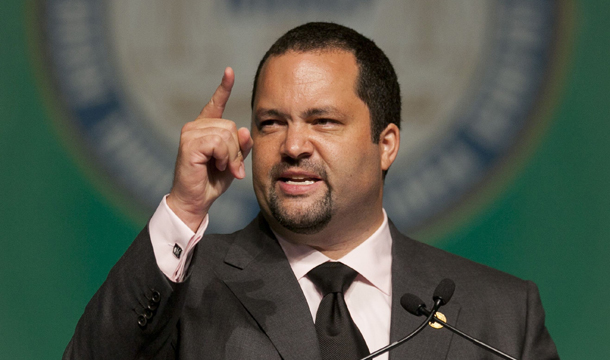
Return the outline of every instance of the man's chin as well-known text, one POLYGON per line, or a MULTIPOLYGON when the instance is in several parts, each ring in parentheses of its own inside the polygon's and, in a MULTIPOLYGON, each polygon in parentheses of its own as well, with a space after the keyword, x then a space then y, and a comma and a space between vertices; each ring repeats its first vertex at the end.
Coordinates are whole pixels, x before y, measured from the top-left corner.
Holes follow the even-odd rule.
POLYGON ((276 214, 273 214, 275 219, 281 226, 290 231, 294 233, 307 235, 319 233, 321 231, 328 225, 331 219, 331 216, 325 217, 321 217, 313 219, 309 219, 288 217, 276 216, 276 214))
POLYGON ((313 234, 317 233, 326 227, 332 218, 332 212, 330 206, 326 201, 322 200, 304 207, 303 204, 296 208, 289 206, 278 206, 279 204, 270 203, 271 214, 278 223, 283 227, 292 232, 300 234, 313 234))

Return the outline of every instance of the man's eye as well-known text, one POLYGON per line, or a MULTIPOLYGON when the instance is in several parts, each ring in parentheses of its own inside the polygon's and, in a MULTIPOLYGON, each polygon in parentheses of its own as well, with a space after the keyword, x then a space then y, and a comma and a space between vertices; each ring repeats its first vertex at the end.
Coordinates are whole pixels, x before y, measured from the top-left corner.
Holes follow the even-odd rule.
POLYGON ((269 127, 279 125, 279 121, 274 119, 269 119, 271 120, 264 120, 260 122, 260 126, 261 128, 265 127, 269 127))
POLYGON ((332 125, 337 123, 335 120, 326 118, 319 118, 321 119, 316 119, 315 124, 324 126, 327 125, 332 125))

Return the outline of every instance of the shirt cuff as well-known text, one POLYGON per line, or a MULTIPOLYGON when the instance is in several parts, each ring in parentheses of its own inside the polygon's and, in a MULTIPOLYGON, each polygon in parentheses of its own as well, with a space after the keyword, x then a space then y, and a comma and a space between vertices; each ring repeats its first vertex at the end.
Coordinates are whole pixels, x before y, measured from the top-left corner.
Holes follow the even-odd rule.
POLYGON ((158 267, 172 282, 182 282, 191 260, 193 250, 195 246, 201 239, 209 223, 209 217, 207 214, 196 232, 193 232, 168 206, 166 200, 167 194, 162 200, 149 222, 149 232, 152 245, 158 267))

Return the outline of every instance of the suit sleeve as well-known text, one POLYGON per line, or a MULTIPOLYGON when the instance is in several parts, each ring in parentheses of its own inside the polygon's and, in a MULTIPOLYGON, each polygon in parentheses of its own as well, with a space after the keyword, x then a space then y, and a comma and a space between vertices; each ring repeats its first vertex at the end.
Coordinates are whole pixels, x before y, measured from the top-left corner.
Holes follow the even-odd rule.
POLYGON ((523 352, 520 357, 521 360, 554 360, 559 359, 556 347, 545 325, 545 313, 542 304, 537 286, 531 281, 527 281, 527 297, 528 301, 527 324, 524 342, 523 352))
POLYGON ((77 325, 75 332, 63 355, 63 359, 174 359, 178 338, 178 330, 177 326, 189 281, 178 284, 171 283, 159 269, 156 263, 147 227, 145 227, 110 272, 106 280, 90 301, 77 325))

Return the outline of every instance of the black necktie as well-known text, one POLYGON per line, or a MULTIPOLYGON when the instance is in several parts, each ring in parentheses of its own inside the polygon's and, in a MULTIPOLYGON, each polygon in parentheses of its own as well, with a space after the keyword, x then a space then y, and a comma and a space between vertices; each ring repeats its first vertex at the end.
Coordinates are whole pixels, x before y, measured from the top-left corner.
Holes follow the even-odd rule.
POLYGON ((349 314, 343 295, 358 274, 355 270, 339 262, 326 262, 311 270, 307 275, 310 279, 323 294, 323 298, 318 309, 316 316, 315 326, 319 341, 321 353, 323 360, 357 360, 369 354, 369 350, 363 337, 349 314))

